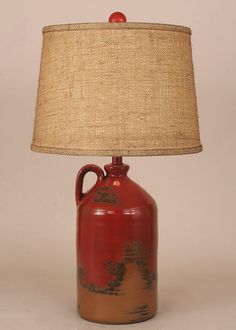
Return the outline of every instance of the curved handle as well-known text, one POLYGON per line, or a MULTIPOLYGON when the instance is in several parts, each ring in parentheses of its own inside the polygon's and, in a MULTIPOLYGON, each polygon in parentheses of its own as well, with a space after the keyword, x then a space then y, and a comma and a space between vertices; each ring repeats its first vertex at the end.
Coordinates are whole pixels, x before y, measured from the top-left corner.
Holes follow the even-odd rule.
POLYGON ((102 181, 104 178, 104 173, 102 169, 99 166, 91 164, 90 164, 83 166, 78 173, 76 180, 75 193, 76 204, 78 205, 81 200, 96 186, 98 182, 102 181), (83 193, 83 183, 85 175, 89 172, 92 172, 96 174, 97 176, 97 180, 93 187, 90 189, 85 193, 83 193))

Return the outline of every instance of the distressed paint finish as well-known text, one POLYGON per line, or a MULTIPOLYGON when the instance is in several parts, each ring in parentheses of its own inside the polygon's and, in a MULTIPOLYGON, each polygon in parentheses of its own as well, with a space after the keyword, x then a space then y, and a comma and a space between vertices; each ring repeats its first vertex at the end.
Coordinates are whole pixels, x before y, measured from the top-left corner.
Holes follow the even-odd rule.
POLYGON ((77 232, 78 308, 80 315, 84 318, 95 322, 115 324, 139 322, 150 318, 156 315, 157 303, 157 210, 155 202, 144 190, 127 176, 129 166, 113 159, 113 163, 105 166, 106 176, 97 165, 86 165, 78 172, 76 187, 77 215, 77 232), (84 175, 90 171, 94 172, 98 178, 96 184, 86 193, 82 192, 84 175))

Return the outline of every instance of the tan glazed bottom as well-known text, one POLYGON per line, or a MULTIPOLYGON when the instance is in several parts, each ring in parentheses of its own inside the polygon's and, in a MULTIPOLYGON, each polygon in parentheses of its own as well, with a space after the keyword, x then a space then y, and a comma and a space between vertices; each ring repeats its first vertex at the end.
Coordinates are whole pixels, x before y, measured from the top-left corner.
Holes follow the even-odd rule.
POLYGON ((151 289, 146 288, 135 263, 127 263, 127 273, 129 276, 125 277, 120 289, 123 294, 117 295, 108 295, 92 292, 80 285, 78 285, 78 302, 83 302, 78 304, 78 311, 81 317, 92 322, 114 324, 134 323, 148 320, 156 315, 157 307, 156 287, 157 285, 155 280, 151 289))

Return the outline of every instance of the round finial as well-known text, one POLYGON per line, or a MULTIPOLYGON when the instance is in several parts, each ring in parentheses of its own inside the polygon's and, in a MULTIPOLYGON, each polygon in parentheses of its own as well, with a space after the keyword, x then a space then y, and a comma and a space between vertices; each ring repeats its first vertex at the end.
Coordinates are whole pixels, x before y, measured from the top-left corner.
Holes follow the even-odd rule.
POLYGON ((126 18, 126 17, 123 13, 119 12, 115 12, 111 14, 109 18, 109 22, 112 23, 122 23, 127 21, 126 18))

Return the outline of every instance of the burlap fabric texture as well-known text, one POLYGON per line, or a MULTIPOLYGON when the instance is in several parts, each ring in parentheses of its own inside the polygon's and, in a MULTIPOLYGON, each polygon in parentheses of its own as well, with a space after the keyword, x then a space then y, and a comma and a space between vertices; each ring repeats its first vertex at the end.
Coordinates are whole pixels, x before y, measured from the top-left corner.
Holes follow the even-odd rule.
POLYGON ((43 29, 43 41, 34 131, 32 150, 51 153, 78 155, 130 156, 183 154, 199 152, 203 149, 200 142, 191 45, 191 30, 186 27, 170 25, 147 23, 87 23, 50 26, 43 29))

